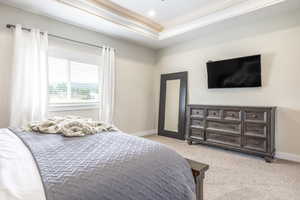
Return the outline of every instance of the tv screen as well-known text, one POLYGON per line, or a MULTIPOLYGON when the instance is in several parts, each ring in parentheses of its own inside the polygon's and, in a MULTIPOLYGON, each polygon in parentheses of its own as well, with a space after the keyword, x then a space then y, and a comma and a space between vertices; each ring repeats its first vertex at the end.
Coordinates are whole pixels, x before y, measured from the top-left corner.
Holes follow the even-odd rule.
POLYGON ((254 56, 244 57, 232 59, 210 62, 207 63, 208 81, 208 88, 228 88, 251 87, 261 87, 261 55, 256 55, 254 56))

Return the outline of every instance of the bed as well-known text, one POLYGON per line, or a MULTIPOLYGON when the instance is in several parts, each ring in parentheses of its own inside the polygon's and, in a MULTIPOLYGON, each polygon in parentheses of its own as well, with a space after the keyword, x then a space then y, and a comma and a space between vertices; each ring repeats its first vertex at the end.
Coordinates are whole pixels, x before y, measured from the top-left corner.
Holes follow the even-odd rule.
POLYGON ((164 200, 189 200, 200 199, 199 190, 195 184, 195 171, 191 169, 191 163, 165 146, 145 139, 118 132, 101 133, 79 138, 69 138, 54 134, 40 134, 11 129, 0 129, 0 200, 103 200, 141 200, 164 200))

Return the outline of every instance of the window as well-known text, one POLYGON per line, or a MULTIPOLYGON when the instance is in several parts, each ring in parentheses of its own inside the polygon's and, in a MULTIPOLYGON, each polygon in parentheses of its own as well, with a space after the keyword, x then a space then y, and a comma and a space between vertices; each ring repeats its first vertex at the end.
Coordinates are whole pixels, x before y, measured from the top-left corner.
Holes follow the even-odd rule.
POLYGON ((50 57, 48 58, 49 70, 49 86, 48 90, 49 96, 49 101, 50 105, 81 105, 94 104, 99 101, 99 93, 98 89, 99 81, 98 79, 99 75, 98 70, 98 66, 84 63, 77 62, 65 59, 50 57))

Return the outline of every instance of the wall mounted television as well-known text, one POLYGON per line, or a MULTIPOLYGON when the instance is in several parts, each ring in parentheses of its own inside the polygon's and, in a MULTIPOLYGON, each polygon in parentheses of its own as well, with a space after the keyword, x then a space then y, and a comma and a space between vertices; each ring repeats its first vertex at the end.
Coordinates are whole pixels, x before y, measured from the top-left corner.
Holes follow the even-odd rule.
POLYGON ((207 62, 208 82, 208 88, 212 89, 213 88, 232 88, 255 87, 261 87, 261 55, 256 55, 252 56, 224 60, 216 61, 211 61, 207 62))

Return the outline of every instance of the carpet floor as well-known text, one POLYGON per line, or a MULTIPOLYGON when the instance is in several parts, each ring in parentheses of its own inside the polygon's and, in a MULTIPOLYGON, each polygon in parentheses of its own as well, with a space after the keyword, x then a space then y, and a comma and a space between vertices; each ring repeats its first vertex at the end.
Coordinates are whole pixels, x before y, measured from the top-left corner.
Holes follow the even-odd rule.
POLYGON ((207 200, 300 200, 300 163, 296 163, 282 160, 276 160, 272 163, 266 163, 264 159, 230 151, 226 151, 221 149, 202 145, 194 145, 190 146, 186 142, 161 136, 148 136, 146 138, 166 145, 176 151, 183 156, 201 162, 208 164, 210 167, 206 174, 204 186, 204 199, 207 200))

